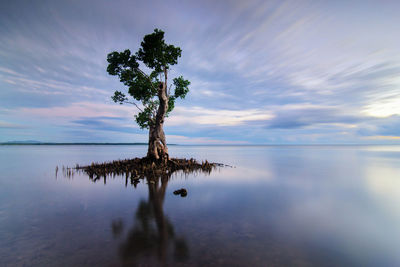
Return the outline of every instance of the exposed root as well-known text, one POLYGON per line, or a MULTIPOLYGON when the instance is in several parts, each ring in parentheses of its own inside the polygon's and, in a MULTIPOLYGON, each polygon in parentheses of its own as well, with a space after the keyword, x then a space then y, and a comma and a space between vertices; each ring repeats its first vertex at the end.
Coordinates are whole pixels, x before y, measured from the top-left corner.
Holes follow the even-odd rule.
POLYGON ((131 183, 137 183, 139 179, 164 176, 168 176, 177 171, 182 171, 185 173, 200 171, 201 172, 210 173, 214 168, 224 166, 223 164, 217 163, 211 163, 207 161, 200 163, 193 159, 181 159, 175 158, 164 160, 156 160, 146 157, 144 158, 139 158, 120 160, 103 163, 93 163, 88 166, 76 166, 76 170, 85 172, 92 180, 96 181, 103 177, 119 175, 125 175, 126 177, 131 179, 131 183))

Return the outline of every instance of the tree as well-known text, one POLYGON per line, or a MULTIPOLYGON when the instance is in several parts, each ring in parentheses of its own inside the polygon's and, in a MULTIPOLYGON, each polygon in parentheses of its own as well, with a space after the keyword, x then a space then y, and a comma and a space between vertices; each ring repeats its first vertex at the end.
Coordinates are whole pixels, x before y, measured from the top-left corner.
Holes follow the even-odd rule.
POLYGON ((129 49, 122 52, 113 52, 108 54, 107 59, 108 63, 107 72, 111 75, 117 75, 122 83, 128 87, 128 94, 133 98, 132 100, 125 94, 120 91, 116 91, 112 97, 114 102, 122 104, 134 104, 139 111, 135 118, 141 129, 149 129, 149 140, 147 157, 153 160, 169 160, 167 144, 163 127, 165 118, 174 108, 175 100, 179 98, 183 99, 189 91, 190 82, 181 76, 173 79, 171 84, 168 87, 168 74, 170 70, 170 66, 177 64, 182 51, 179 47, 166 44, 164 38, 164 31, 155 28, 154 32, 145 36, 138 51, 133 55, 129 49), (140 67, 139 61, 152 72, 147 75, 140 67), (137 100, 141 105, 136 103, 137 100))

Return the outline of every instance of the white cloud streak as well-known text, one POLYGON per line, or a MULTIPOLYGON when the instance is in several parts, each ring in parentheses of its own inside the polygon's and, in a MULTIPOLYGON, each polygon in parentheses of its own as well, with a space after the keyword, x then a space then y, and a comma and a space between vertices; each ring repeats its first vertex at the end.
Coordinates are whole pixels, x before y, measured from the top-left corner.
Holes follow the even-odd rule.
POLYGON ((242 125, 246 123, 252 121, 263 121, 268 120, 272 118, 271 114, 265 111, 259 109, 235 110, 224 110, 208 109, 201 107, 176 107, 173 114, 167 120, 168 125, 174 126, 179 125, 202 125, 225 126, 233 126, 242 125))

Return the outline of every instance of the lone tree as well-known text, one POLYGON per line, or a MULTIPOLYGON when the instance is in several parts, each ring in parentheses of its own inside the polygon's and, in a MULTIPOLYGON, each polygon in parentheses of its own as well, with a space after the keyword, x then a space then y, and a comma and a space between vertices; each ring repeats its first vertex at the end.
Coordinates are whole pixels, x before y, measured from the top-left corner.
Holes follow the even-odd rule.
POLYGON ((141 129, 149 129, 149 140, 147 157, 153 160, 160 160, 167 161, 169 158, 167 145, 163 126, 165 118, 173 110, 176 98, 184 98, 189 90, 190 82, 181 76, 173 79, 172 83, 168 86, 168 73, 171 66, 177 64, 182 51, 179 47, 166 44, 164 38, 164 31, 155 28, 154 32, 145 36, 138 51, 133 55, 129 49, 122 52, 113 52, 108 54, 107 59, 108 63, 107 72, 111 75, 117 75, 122 83, 128 87, 128 94, 134 99, 130 99, 126 94, 116 90, 112 98, 114 102, 122 104, 134 104, 139 111, 135 118, 141 129), (147 75, 140 67, 140 61, 152 72, 147 75))

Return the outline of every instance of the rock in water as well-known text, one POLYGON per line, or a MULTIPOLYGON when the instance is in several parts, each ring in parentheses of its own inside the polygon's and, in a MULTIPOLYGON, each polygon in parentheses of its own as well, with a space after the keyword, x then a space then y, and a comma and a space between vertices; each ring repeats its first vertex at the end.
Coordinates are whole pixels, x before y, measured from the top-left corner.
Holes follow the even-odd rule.
POLYGON ((173 192, 175 196, 176 195, 180 195, 182 197, 186 197, 187 195, 187 190, 183 188, 180 189, 173 192))

